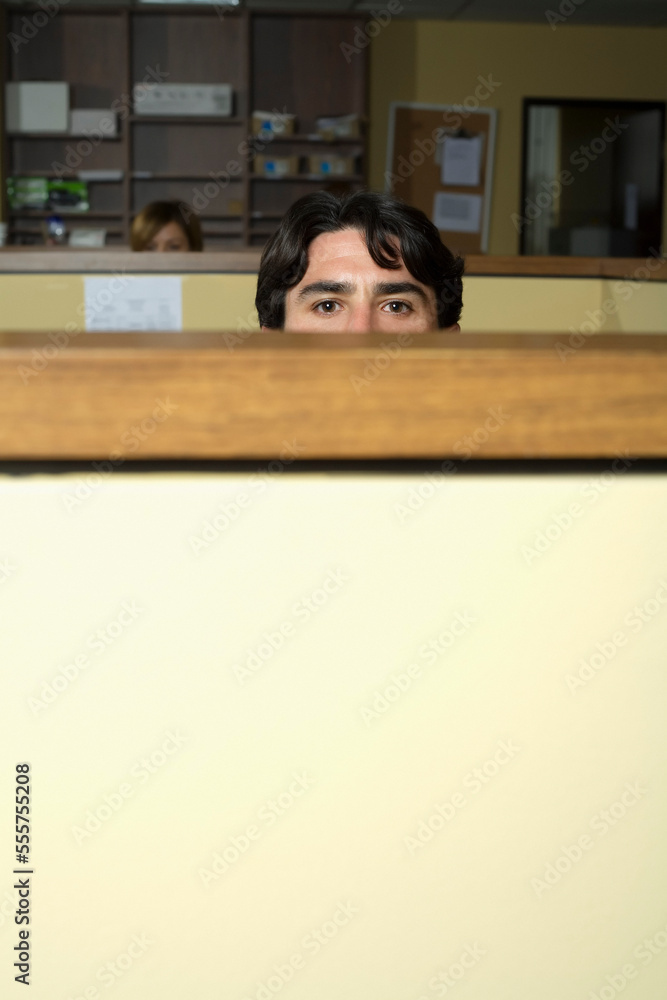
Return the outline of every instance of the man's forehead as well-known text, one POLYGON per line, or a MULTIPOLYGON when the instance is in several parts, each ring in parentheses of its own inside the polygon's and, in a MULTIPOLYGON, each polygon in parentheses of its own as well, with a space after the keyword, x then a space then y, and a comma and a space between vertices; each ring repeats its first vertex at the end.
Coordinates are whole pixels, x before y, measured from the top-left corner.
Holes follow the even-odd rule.
MULTIPOLYGON (((356 258, 373 262, 363 234, 355 229, 344 229, 338 231, 319 234, 311 243, 308 248, 308 269, 344 258, 356 258)), ((399 252, 398 265, 405 266, 399 252)), ((398 239, 391 237, 391 241, 398 247, 398 239)))

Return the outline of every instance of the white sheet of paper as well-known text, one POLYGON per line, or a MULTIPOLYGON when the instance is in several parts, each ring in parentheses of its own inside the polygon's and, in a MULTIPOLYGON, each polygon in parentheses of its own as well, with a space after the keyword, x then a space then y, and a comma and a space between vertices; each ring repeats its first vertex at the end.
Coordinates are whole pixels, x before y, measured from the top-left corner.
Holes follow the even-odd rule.
POLYGON ((182 309, 182 283, 180 277, 129 277, 124 275, 111 277, 84 277, 85 319, 85 329, 89 332, 117 331, 121 332, 144 331, 168 331, 179 332, 183 330, 182 309))
POLYGON ((439 230, 453 232, 479 232, 481 228, 482 195, 470 195, 442 192, 437 192, 434 199, 433 222, 439 230))
POLYGON ((479 186, 481 173, 482 136, 478 135, 471 138, 462 138, 450 136, 446 136, 443 143, 444 147, 441 165, 441 180, 443 184, 450 185, 479 186))

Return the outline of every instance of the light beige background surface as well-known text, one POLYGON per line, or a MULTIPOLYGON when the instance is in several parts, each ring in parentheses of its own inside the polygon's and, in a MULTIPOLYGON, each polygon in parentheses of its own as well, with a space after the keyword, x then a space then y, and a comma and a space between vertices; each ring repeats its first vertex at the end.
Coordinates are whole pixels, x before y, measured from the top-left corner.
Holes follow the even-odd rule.
MULTIPOLYGON (((667 333, 667 282, 576 279, 471 276, 464 279, 462 328, 464 332, 594 332, 667 333), (603 303, 612 303, 603 311, 603 303)), ((67 274, 49 275, 0 275, 0 331, 58 331, 75 322, 83 330, 83 276, 67 274)), ((184 329, 191 331, 231 331, 247 336, 259 328, 254 302, 256 275, 182 275, 183 317, 184 329)))
POLYGON ((30 761, 33 773, 32 1000, 191 1000, 417 1000, 450 994, 458 1000, 611 1000, 621 982, 626 1000, 655 1000, 667 990, 665 645, 667 641, 667 478, 662 474, 470 475, 462 462, 457 475, 391 474, 73 474, 0 479, 0 606, 4 635, 2 819, 5 841, 0 887, 1 996, 25 995, 13 979, 12 780, 16 761, 30 761), (245 679, 239 670, 254 652, 259 667, 245 679), (276 651, 265 640, 282 629, 288 636, 276 651), (588 681, 572 680, 597 653, 588 681), (610 638, 622 631, 626 642, 609 655, 610 638), (439 655, 424 649, 441 635, 439 655))

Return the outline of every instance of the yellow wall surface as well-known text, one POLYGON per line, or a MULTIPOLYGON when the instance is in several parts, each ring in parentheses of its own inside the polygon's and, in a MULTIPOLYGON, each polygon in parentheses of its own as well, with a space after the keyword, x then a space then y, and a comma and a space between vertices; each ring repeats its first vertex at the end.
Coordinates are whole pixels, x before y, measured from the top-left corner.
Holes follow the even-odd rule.
MULTIPOLYGON (((0 299, 2 306, 0 317, 0 330, 13 331, 43 330, 48 331, 64 330, 70 323, 80 324, 83 331, 84 276, 75 274, 0 274, 0 299)), ((244 330, 258 327, 257 315, 254 306, 257 277, 253 274, 187 274, 181 276, 182 288, 183 324, 188 331, 217 330, 244 330)))
MULTIPOLYGON (((590 332, 667 333, 667 282, 564 278, 527 278, 476 275, 464 279, 463 332, 566 332, 572 329, 590 332), (596 330, 589 330, 592 321, 596 330)), ((56 274, 19 275, 0 275, 0 331, 64 331, 70 323, 77 323, 83 332, 84 275, 56 274)), ((187 331, 234 331, 241 335, 259 327, 254 304, 256 276, 251 274, 182 275, 183 325, 187 331)))
POLYGON ((439 20, 402 21, 394 19, 372 42, 370 69, 370 178, 372 187, 383 190, 390 101, 410 101, 441 104, 460 104, 473 97, 481 79, 495 83, 493 95, 479 106, 498 109, 498 121, 489 252, 498 255, 519 253, 519 235, 510 217, 520 209, 522 120, 523 97, 665 100, 665 52, 667 48, 667 28, 615 28, 568 25, 542 25, 454 22, 439 20))

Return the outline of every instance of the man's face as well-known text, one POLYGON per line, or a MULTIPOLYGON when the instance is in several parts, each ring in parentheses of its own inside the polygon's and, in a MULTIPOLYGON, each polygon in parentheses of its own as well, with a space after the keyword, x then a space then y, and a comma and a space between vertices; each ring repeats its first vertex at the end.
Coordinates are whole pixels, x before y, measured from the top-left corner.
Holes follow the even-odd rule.
POLYGON ((363 235, 354 229, 345 229, 337 232, 321 234, 310 243, 307 269, 299 284, 290 289, 286 295, 284 331, 289 332, 403 332, 414 333, 438 330, 435 292, 432 288, 417 281, 402 262, 399 269, 388 269, 377 266, 368 252, 363 235))

